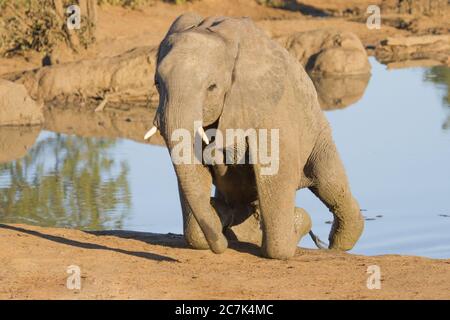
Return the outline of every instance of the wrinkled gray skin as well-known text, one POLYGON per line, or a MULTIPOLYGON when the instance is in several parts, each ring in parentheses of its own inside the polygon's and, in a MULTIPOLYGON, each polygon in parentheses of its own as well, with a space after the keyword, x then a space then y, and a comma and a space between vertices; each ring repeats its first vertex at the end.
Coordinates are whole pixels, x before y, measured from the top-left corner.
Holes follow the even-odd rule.
POLYGON ((193 248, 204 249, 210 248, 214 253, 221 253, 229 246, 224 232, 228 234, 231 227, 260 214, 262 219, 261 234, 262 252, 264 256, 277 259, 287 259, 294 255, 299 239, 310 230, 311 222, 308 215, 303 209, 295 208, 295 193, 299 189, 308 187, 333 213, 334 221, 329 238, 331 249, 351 250, 363 231, 363 221, 358 204, 351 194, 344 169, 332 139, 329 125, 320 108, 313 84, 301 65, 283 48, 269 38, 247 18, 212 17, 205 19, 190 12, 177 18, 162 42, 158 54, 155 80, 160 96, 160 100, 154 123, 160 131, 170 151, 178 143, 171 141, 172 132, 180 127, 191 131, 191 136, 195 137, 193 121, 202 120, 204 129, 216 127, 224 132, 226 128, 279 129, 279 169, 276 175, 261 175, 261 165, 218 165, 210 166, 195 164, 173 165, 177 176, 184 223, 184 234, 187 241, 193 248), (213 183, 216 188, 216 197, 210 198, 213 183))

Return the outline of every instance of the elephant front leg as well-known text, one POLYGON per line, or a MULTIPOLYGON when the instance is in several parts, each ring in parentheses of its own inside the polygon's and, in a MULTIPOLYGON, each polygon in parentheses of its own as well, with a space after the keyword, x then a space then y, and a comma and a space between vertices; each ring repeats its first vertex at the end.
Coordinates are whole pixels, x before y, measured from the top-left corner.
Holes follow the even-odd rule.
POLYGON ((294 204, 295 192, 287 194, 274 188, 272 193, 261 193, 259 197, 261 213, 263 224, 262 251, 263 255, 269 258, 285 260, 295 255, 297 244, 297 240, 295 236, 294 219, 294 204))
POLYGON ((296 188, 292 174, 281 170, 276 175, 263 175, 259 165, 254 165, 256 185, 262 220, 262 254, 268 258, 281 259, 288 259, 294 255, 297 247, 298 237, 295 227, 295 194, 296 188))

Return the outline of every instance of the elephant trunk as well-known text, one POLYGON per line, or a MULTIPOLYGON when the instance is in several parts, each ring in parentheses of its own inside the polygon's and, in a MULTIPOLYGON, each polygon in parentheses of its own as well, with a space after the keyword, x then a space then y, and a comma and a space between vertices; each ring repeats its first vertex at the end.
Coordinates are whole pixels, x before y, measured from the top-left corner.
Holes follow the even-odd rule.
POLYGON ((183 105, 180 103, 170 103, 164 108, 164 112, 158 115, 157 121, 159 128, 165 139, 169 150, 177 177, 180 195, 180 201, 186 201, 181 204, 190 210, 198 223, 208 243, 211 250, 216 253, 222 253, 227 247, 227 241, 222 232, 222 224, 219 217, 213 208, 210 202, 211 189, 212 185, 212 177, 207 167, 202 164, 201 159, 202 145, 201 126, 202 114, 202 105, 194 102, 190 104, 183 99, 183 105), (188 152, 191 156, 189 161, 175 161, 175 153, 180 152, 178 143, 183 143, 184 148, 182 152, 188 152), (194 121, 200 129, 194 128, 194 121), (185 142, 184 139, 188 139, 189 143, 185 142), (181 136, 184 141, 179 141, 181 136), (184 129, 183 132, 177 130, 184 129))

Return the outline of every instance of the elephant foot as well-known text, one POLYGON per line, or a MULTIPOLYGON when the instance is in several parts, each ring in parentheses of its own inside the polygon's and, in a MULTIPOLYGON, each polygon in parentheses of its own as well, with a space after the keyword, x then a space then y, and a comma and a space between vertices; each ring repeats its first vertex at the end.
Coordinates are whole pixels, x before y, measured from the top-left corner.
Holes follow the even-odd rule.
POLYGON ((225 235, 229 240, 233 240, 241 242, 251 243, 261 247, 262 241, 262 225, 260 216, 259 211, 255 211, 246 219, 242 222, 236 225, 231 226, 225 230, 225 235))
POLYGON ((329 238, 329 249, 335 249, 345 251, 351 250, 360 237, 363 231, 364 227, 364 219, 360 212, 359 208, 356 204, 357 210, 353 210, 354 214, 351 216, 346 215, 344 219, 339 219, 335 218, 332 227, 329 238))
POLYGON ((296 207, 294 210, 294 235, 290 244, 286 244, 285 246, 273 245, 269 247, 266 241, 266 246, 263 245, 262 248, 263 255, 268 258, 281 260, 285 260, 290 258, 294 256, 299 242, 301 238, 310 232, 312 226, 312 222, 310 216, 304 209, 296 207))
POLYGON ((296 243, 298 243, 305 235, 309 233, 312 227, 312 221, 308 213, 302 208, 295 207, 294 224, 294 228, 296 236, 296 243))

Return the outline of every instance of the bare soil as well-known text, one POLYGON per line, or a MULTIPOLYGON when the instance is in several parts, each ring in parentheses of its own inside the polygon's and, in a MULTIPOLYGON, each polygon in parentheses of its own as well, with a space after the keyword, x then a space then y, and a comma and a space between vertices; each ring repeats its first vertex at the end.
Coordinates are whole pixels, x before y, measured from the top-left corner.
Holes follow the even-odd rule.
POLYGON ((250 245, 233 243, 224 254, 216 255, 208 251, 188 249, 180 235, 131 232, 121 231, 89 232, 67 229, 46 228, 23 225, 0 225, 0 259, 2 266, 0 270, 0 299, 248 299, 450 299, 450 260, 436 260, 411 256, 389 255, 369 257, 338 252, 306 249, 299 248, 294 258, 287 261, 270 260, 259 257, 259 249, 250 245), (79 266, 81 271, 81 290, 69 290, 66 285, 67 268, 72 265, 79 266), (368 290, 367 285, 367 269, 369 265, 378 265, 381 269, 381 289, 368 290))

